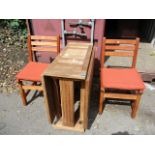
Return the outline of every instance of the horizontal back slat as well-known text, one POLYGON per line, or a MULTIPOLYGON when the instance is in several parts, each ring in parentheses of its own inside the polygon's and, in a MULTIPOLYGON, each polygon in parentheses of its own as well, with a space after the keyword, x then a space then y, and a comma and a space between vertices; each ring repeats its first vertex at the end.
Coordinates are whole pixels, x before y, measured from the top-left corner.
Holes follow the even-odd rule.
POLYGON ((32 41, 31 44, 32 45, 45 46, 57 46, 57 42, 50 42, 36 41, 32 41))
POLYGON ((34 40, 50 40, 57 41, 57 36, 33 36, 32 34, 31 39, 34 40))
POLYGON ((47 52, 58 52, 57 49, 58 48, 54 48, 42 47, 32 47, 32 51, 36 51, 47 52))
POLYGON ((135 47, 133 46, 118 46, 106 45, 105 48, 105 50, 121 50, 134 51, 135 49, 135 47))
POLYGON ((120 56, 129 57, 133 57, 134 55, 134 53, 132 52, 105 52, 105 56, 120 56))
POLYGON ((69 46, 69 48, 73 48, 80 49, 88 49, 86 47, 80 46, 82 47, 78 46, 69 46))
POLYGON ((135 40, 130 40, 116 39, 106 39, 106 42, 104 43, 109 44, 132 44, 134 45, 138 42, 135 40))

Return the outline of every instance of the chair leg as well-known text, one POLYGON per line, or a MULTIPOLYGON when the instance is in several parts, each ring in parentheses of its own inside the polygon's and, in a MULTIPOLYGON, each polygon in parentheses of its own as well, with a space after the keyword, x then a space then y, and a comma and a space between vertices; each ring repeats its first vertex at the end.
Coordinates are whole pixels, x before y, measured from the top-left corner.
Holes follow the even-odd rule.
POLYGON ((104 92, 102 91, 100 91, 100 96, 99 109, 99 114, 102 114, 103 110, 103 102, 104 92))
POLYGON ((138 98, 134 101, 133 101, 131 109, 132 109, 131 116, 133 118, 135 118, 138 110, 141 97, 141 94, 138 94, 137 97, 138 98))
POLYGON ((22 81, 18 81, 18 82, 20 93, 24 107, 25 106, 27 105, 26 94, 24 90, 22 88, 22 84, 23 86, 22 81))

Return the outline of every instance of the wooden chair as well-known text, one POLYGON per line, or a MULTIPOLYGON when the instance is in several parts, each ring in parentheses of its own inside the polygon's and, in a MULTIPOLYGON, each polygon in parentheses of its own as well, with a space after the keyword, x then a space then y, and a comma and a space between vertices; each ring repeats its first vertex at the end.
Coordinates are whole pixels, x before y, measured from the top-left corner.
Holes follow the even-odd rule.
POLYGON ((33 53, 37 51, 38 52, 55 52, 58 54, 60 51, 60 40, 59 36, 44 36, 28 35, 28 46, 29 58, 29 62, 16 76, 17 81, 19 86, 19 88, 23 103, 23 105, 27 105, 27 101, 26 96, 27 96, 29 91, 32 90, 43 91, 43 89, 41 83, 41 75, 48 65, 47 63, 36 62, 34 58, 34 54, 33 53), (26 81, 32 82, 32 85, 24 85, 24 83, 22 83, 26 81), (24 90, 28 90, 27 92, 24 90))
POLYGON ((119 99, 132 101, 131 108, 132 109, 131 116, 133 118, 135 118, 138 109, 141 96, 145 87, 143 82, 140 76, 135 67, 136 66, 136 62, 138 50, 139 42, 139 38, 134 39, 136 40, 115 39, 108 39, 104 38, 102 44, 101 60, 101 64, 100 79, 101 79, 100 94, 99 113, 101 114, 105 105, 103 102, 106 98, 113 99, 119 99), (105 56, 115 56, 128 57, 132 57, 132 66, 128 68, 120 68, 122 67, 111 68, 105 67, 104 63, 105 59, 105 56))

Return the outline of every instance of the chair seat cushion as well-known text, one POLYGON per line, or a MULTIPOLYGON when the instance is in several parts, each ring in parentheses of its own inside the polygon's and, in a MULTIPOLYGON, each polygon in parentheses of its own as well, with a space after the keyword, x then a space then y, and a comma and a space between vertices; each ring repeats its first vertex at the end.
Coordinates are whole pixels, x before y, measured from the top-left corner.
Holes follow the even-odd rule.
POLYGON ((102 68, 101 71, 101 87, 104 88, 122 89, 125 90, 144 90, 145 87, 143 82, 139 74, 136 70, 136 69, 133 68, 129 69, 131 68, 126 69, 122 68, 102 68))
POLYGON ((29 62, 16 76, 17 79, 19 80, 34 81, 41 81, 41 75, 46 68, 47 68, 48 64, 44 63, 33 62, 29 62))

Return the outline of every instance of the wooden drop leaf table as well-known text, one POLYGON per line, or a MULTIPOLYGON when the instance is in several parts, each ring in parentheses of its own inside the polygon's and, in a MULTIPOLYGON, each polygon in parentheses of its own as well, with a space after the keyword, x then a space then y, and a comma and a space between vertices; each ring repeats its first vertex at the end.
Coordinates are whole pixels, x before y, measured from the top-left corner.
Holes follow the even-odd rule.
POLYGON ((45 103, 50 123, 52 123, 54 127, 64 129, 79 131, 84 132, 88 125, 88 115, 89 99, 90 93, 93 74, 94 62, 94 54, 95 52, 91 43, 70 42, 56 58, 48 67, 45 71, 42 76, 44 92, 45 103), (75 112, 75 97, 79 90, 79 104, 77 109, 75 112), (77 82, 79 87, 76 88, 77 82))

